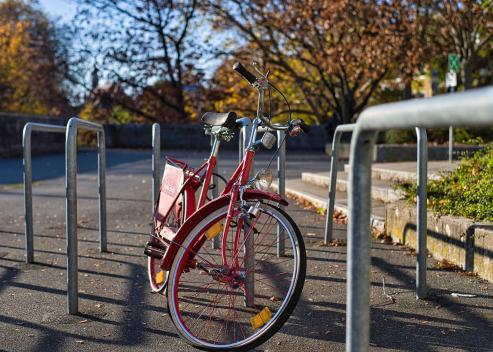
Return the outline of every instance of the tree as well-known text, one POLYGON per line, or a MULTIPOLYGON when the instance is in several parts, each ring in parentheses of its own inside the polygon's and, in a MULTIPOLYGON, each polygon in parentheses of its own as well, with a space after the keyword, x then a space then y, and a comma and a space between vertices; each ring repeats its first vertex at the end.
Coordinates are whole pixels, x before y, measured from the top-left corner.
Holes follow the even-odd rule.
POLYGON ((460 77, 463 85, 466 90, 473 86, 473 73, 481 68, 478 64, 484 64, 482 59, 489 55, 493 47, 493 1, 489 0, 442 0, 435 2, 436 15, 435 20, 437 24, 436 38, 436 42, 442 49, 445 53, 449 52, 453 52, 459 55, 461 63, 460 77))
POLYGON ((64 81, 67 70, 66 59, 66 48, 55 26, 39 9, 36 2, 26 2, 18 0, 7 0, 0 3, 0 110, 14 112, 46 114, 61 114, 70 110, 66 86, 64 81))
MULTIPOLYGON (((86 64, 92 60, 93 65, 106 74, 106 79, 120 86, 135 99, 122 101, 115 96, 113 101, 133 113, 152 121, 167 121, 166 116, 173 116, 178 120, 187 120, 185 88, 196 81, 198 71, 195 65, 201 54, 191 30, 197 21, 197 0, 171 1, 149 0, 79 0, 80 5, 76 19, 77 26, 83 42, 79 52, 79 62, 86 64)), ((75 78, 89 90, 95 88, 88 85, 85 76, 75 78)))
POLYGON ((414 55, 408 44, 413 18, 409 16, 409 5, 404 2, 395 1, 306 0, 271 0, 229 0, 227 1, 210 1, 209 6, 216 19, 216 28, 227 32, 231 28, 247 42, 254 45, 256 50, 261 52, 269 65, 273 65, 295 85, 310 108, 312 114, 316 121, 324 121, 333 111, 341 123, 350 123, 367 106, 382 80, 392 71, 404 71, 409 65, 403 58, 410 58, 414 55))
MULTIPOLYGON (((243 57, 235 54, 235 58, 227 59, 223 61, 215 71, 207 91, 206 100, 205 104, 209 103, 208 109, 221 112, 226 111, 234 111, 242 116, 255 116, 257 107, 257 92, 242 78, 232 70, 234 63, 239 60, 246 62, 251 58, 243 57)), ((302 117, 309 121, 312 120, 313 115, 305 100, 300 98, 302 94, 290 78, 281 72, 275 66, 271 66, 269 72, 269 79, 286 97, 290 104, 291 111, 298 118, 302 117)), ((287 107, 277 92, 273 91, 271 95, 266 95, 266 107, 272 108, 272 118, 277 122, 283 122, 287 120, 287 107)), ((241 52, 249 51, 242 47, 241 52)), ((254 72, 254 68, 248 68, 254 72)), ((261 61, 259 65, 263 66, 261 61)))

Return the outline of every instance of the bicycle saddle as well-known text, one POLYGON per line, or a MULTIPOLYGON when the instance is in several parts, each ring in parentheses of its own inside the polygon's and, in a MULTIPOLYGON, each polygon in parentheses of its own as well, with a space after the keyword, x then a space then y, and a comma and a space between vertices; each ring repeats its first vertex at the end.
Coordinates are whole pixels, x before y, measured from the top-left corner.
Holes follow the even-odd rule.
POLYGON ((222 126, 230 128, 236 127, 237 114, 235 112, 221 113, 210 112, 206 112, 201 119, 204 124, 211 126, 222 126))

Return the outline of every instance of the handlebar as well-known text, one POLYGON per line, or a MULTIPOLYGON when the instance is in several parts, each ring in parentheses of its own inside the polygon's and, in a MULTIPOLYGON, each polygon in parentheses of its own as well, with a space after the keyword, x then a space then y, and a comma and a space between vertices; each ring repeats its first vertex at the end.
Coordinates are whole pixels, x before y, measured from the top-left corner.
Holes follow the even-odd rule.
POLYGON ((253 74, 249 71, 239 62, 238 62, 233 65, 233 69, 245 78, 249 83, 253 85, 255 83, 256 79, 255 75, 253 74))
POLYGON ((306 134, 308 134, 310 130, 309 126, 303 121, 305 120, 300 119, 296 119, 290 122, 292 126, 297 126, 306 134))
MULTIPOLYGON (((262 122, 265 126, 273 130, 285 131, 294 136, 299 134, 301 130, 305 133, 309 133, 309 128, 302 119, 298 119, 293 120, 288 124, 277 124, 279 123, 272 124, 263 114, 262 108, 263 104, 264 90, 268 89, 271 85, 267 80, 268 73, 264 75, 261 75, 259 79, 247 69, 239 62, 238 62, 233 65, 233 69, 238 73, 259 91, 259 107, 257 112, 257 116, 262 122)), ((274 87, 276 90, 278 89, 274 87)))

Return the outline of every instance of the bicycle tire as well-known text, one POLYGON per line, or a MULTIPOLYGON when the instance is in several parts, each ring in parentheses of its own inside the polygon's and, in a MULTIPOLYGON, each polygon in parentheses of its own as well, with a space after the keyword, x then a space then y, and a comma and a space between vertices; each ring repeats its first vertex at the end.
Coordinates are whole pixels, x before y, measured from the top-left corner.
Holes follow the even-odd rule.
MULTIPOLYGON (((169 273, 168 282, 167 300, 169 314, 178 332, 188 343, 197 348, 210 351, 243 351, 250 350, 264 343, 281 328, 290 316, 298 301, 302 291, 306 273, 306 254, 303 239, 296 224, 287 213, 273 205, 264 203, 260 205, 264 212, 276 218, 288 232, 289 238, 285 242, 291 242, 294 263, 293 281, 290 286, 288 293, 280 305, 279 310, 275 311, 269 321, 259 328, 258 332, 254 333, 243 341, 222 344, 215 344, 193 336, 184 324, 177 299, 178 297, 179 281, 183 273, 184 264, 191 252, 191 246, 203 235, 204 231, 212 226, 227 213, 227 206, 222 207, 210 214, 197 224, 185 239, 174 260, 169 273)), ((201 303, 207 302, 205 298, 197 299, 201 303)), ((206 248, 210 247, 202 244, 200 248, 206 248)), ((228 333, 228 328, 226 322, 226 336, 228 333)), ((185 304, 192 304, 184 299, 185 304)), ((206 314, 201 312, 199 318, 206 314)), ((254 270, 256 276, 257 271, 256 266, 254 270)), ((187 290, 185 284, 183 291, 187 290)), ((198 251, 194 255, 199 256, 198 251)), ((240 328, 243 324, 237 324, 240 328)), ((209 323, 213 320, 211 316, 209 323)))

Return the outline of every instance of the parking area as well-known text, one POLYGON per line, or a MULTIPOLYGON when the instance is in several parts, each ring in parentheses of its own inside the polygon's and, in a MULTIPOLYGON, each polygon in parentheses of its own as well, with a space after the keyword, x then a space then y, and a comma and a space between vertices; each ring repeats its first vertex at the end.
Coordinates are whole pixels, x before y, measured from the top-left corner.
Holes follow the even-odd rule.
MULTIPOLYGON (((72 316, 66 314, 65 182, 63 170, 63 155, 44 156, 34 160, 34 232, 35 264, 24 264, 23 188, 17 181, 0 184, 0 338, 2 351, 106 351, 193 350, 180 339, 167 315, 166 300, 162 295, 149 293, 143 247, 147 239, 151 217, 151 157, 148 151, 109 151, 107 178, 108 244, 109 253, 100 253, 98 247, 98 225, 96 157, 92 152, 80 157, 81 173, 78 178, 78 206, 80 315, 72 316)), ((376 239, 372 242, 371 291, 371 350, 456 351, 492 351, 491 334, 493 327, 493 285, 477 277, 461 272, 430 259, 428 277, 430 300, 415 300, 414 253, 404 247, 376 239)), ((343 351, 345 338, 346 224, 336 223, 335 236, 339 239, 334 246, 323 246, 324 216, 311 209, 306 209, 292 201, 287 211, 298 223, 307 246, 308 262, 307 279, 302 297, 293 315, 281 331, 259 349, 263 351, 283 351, 292 346, 309 350, 343 351)), ((322 155, 309 156, 294 154, 288 156, 288 177, 309 169, 316 172, 328 167, 328 160, 322 155)), ((179 151, 174 154, 196 165, 207 155, 191 151, 179 151)), ((235 163, 236 153, 225 153, 223 160, 224 174, 228 174, 235 163)), ((0 167, 8 173, 16 173, 11 168, 18 160, 0 160, 0 167)), ((259 166, 267 160, 267 156, 260 156, 259 166)))

